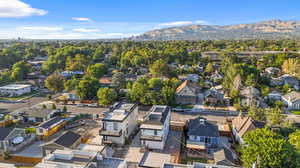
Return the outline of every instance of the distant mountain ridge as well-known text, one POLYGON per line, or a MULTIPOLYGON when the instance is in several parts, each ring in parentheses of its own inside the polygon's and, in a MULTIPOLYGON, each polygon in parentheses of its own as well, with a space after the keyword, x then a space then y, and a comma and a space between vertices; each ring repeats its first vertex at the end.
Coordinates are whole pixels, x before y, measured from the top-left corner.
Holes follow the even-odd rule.
POLYGON ((208 25, 190 25, 177 27, 173 27, 153 30, 145 33, 139 36, 133 38, 133 40, 231 40, 260 39, 300 39, 300 21, 295 21, 270 20, 254 23, 248 24, 226 25, 228 26, 208 25))

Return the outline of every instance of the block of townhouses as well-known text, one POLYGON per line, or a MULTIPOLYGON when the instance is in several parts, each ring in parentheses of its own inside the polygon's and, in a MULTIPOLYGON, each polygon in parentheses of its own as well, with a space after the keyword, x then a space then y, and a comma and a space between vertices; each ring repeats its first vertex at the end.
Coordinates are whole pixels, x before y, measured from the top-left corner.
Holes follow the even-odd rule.
POLYGON ((137 123, 138 113, 138 105, 136 104, 121 103, 123 102, 114 105, 114 107, 108 112, 107 112, 102 120, 102 129, 100 130, 100 134, 102 137, 102 143, 105 144, 119 144, 124 145, 126 141, 133 132, 137 127, 138 121, 137 123))
POLYGON ((149 149, 163 149, 169 132, 170 120, 170 107, 166 106, 158 105, 154 105, 151 109, 149 114, 145 117, 145 119, 140 128, 141 134, 141 138, 140 136, 142 146, 149 149))

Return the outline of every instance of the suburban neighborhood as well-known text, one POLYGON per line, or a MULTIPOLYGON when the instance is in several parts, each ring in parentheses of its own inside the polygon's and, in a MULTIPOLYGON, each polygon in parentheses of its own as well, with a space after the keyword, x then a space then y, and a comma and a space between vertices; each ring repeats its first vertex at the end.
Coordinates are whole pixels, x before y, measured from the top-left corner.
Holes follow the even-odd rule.
MULTIPOLYGON (((88 0, 84 3, 75 0, 67 6, 58 0, 40 2, 31 0, 0 0, 0 20, 4 22, 0 32, 0 168, 300 168, 300 21, 271 19, 276 16, 270 11, 262 15, 253 8, 265 11, 271 6, 278 7, 276 2, 267 5, 256 0, 247 5, 240 2, 234 2, 237 7, 230 6, 233 2, 192 2, 175 0, 170 3, 149 1, 100 2, 88 0), (238 20, 250 15, 242 8, 248 5, 260 17, 238 20), (212 18, 208 22, 203 20, 185 20, 194 16, 212 18), (168 22, 172 17, 177 18, 177 22, 168 22), (253 23, 259 18, 270 19, 253 23), (124 20, 132 14, 130 22, 124 20), (237 19, 230 23, 226 18, 237 19), (225 19, 216 19, 214 15, 225 19), (245 14, 237 17, 239 12, 245 14), (233 16, 227 14, 234 11, 233 16), (74 17, 81 15, 87 17, 74 17)), ((288 13, 294 10, 282 4, 279 8, 288 13)), ((279 16, 282 12, 273 10, 280 18, 296 18, 296 17, 279 16)))

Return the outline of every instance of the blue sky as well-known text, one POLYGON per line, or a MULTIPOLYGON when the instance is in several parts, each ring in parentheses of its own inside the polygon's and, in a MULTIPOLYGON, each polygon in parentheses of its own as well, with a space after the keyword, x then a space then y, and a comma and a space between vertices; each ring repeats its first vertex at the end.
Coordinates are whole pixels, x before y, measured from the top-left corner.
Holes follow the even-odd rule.
POLYGON ((300 4, 300 0, 0 0, 0 39, 23 37, 21 38, 48 39, 87 39, 110 38, 127 37, 140 34, 153 29, 192 24, 205 24, 222 25, 248 23, 272 19, 293 20, 300 20, 299 8, 300 4))

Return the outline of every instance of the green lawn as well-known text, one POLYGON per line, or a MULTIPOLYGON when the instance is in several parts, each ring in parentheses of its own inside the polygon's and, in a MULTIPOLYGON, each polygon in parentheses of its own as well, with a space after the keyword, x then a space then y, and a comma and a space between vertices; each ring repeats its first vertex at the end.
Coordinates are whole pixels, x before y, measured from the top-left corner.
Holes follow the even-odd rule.
POLYGON ((0 100, 5 100, 14 101, 25 98, 27 97, 35 94, 39 92, 35 91, 32 91, 32 92, 24 94, 19 96, 13 97, 0 97, 0 100))
POLYGON ((290 112, 294 114, 296 115, 300 115, 300 111, 298 110, 294 110, 290 112))
POLYGON ((193 105, 178 105, 177 108, 188 109, 192 109, 193 107, 193 105))

